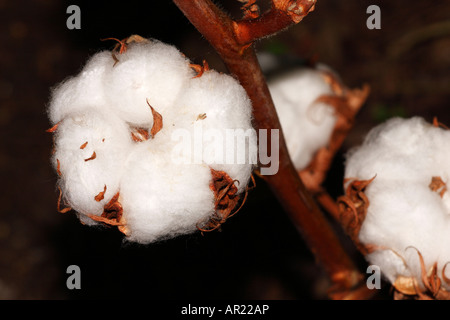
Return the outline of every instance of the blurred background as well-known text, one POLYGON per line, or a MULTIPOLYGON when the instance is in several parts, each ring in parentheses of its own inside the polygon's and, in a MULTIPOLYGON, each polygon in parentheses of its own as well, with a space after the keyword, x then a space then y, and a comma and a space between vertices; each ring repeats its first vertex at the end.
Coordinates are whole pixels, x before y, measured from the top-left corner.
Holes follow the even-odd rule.
MULTIPOLYGON (((147 246, 127 243, 115 228, 93 228, 81 225, 73 213, 61 214, 56 211, 56 175, 49 162, 52 145, 52 135, 44 131, 50 127, 46 114, 50 88, 68 76, 77 73, 89 56, 100 50, 112 49, 115 43, 99 41, 107 37, 124 38, 132 34, 156 38, 175 45, 197 64, 206 59, 211 67, 226 72, 220 58, 171 1, 119 1, 0 0, 0 175, 2 183, 0 187, 0 299, 157 298, 290 299, 325 299, 328 282, 321 268, 317 266, 303 240, 265 184, 259 179, 242 211, 224 224, 221 232, 191 235, 147 246), (66 28, 67 6, 77 4, 81 9, 81 30, 70 30, 66 28), (67 267, 74 264, 81 268, 81 290, 67 290, 67 267)), ((342 194, 343 155, 348 148, 358 144, 370 128, 390 117, 420 115, 431 121, 434 115, 444 124, 450 125, 450 1, 318 0, 315 10, 298 25, 276 36, 257 43, 257 50, 277 55, 284 66, 290 68, 307 61, 320 61, 335 69, 349 87, 358 87, 367 82, 371 87, 371 93, 341 151, 336 157, 325 186, 334 197, 342 194), (370 30, 366 28, 367 7, 374 4, 381 8, 381 30, 370 30)), ((234 18, 240 18, 239 4, 236 0, 216 0, 234 18)), ((345 243, 365 272, 364 262, 344 236, 345 243)), ((389 287, 384 285, 379 297, 390 297, 389 287)))

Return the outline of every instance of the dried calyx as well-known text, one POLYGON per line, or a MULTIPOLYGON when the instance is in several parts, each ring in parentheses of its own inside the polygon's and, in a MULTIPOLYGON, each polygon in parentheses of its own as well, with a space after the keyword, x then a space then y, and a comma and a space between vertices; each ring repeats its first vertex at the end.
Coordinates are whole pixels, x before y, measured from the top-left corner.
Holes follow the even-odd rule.
POLYGON ((247 187, 253 168, 253 163, 236 164, 217 161, 214 155, 219 152, 254 152, 257 142, 250 140, 244 145, 222 147, 221 141, 200 137, 204 151, 194 160, 182 151, 191 150, 190 139, 199 127, 205 132, 210 129, 225 135, 227 129, 251 129, 251 103, 244 90, 234 78, 210 69, 205 61, 202 66, 193 64, 173 46, 136 36, 119 41, 113 50, 98 53, 91 58, 79 75, 67 79, 53 90, 49 108, 49 117, 54 127, 46 131, 54 133, 54 151, 52 159, 59 178, 60 194, 57 205, 59 212, 76 211, 82 223, 89 225, 99 224, 116 226, 132 241, 147 243, 193 232, 199 229, 203 231, 215 230, 239 209, 238 204, 244 202, 248 191, 247 187), (174 139, 181 131, 183 139, 174 139))

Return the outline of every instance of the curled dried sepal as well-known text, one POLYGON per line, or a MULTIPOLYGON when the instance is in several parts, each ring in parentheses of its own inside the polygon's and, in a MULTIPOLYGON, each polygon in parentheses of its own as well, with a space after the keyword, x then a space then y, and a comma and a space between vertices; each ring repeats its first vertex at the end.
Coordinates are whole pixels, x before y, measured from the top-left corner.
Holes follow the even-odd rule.
POLYGON ((438 128, 442 128, 446 130, 449 130, 449 127, 448 127, 442 123, 438 121, 437 117, 434 117, 433 120, 433 126, 438 128))
POLYGON ((364 192, 367 186, 377 177, 375 176, 368 180, 356 180, 346 179, 343 183, 349 183, 345 191, 345 195, 338 198, 337 200, 340 217, 340 222, 344 229, 358 247, 363 253, 367 253, 368 249, 363 246, 359 241, 358 237, 361 226, 366 216, 369 205, 369 201, 364 192))
POLYGON ((117 59, 116 52, 117 52, 122 55, 126 51, 129 44, 134 42, 138 43, 145 42, 149 42, 149 40, 138 35, 130 35, 132 36, 126 38, 122 40, 116 39, 118 38, 107 38, 101 39, 101 41, 112 40, 119 42, 115 45, 115 46, 112 51, 112 55, 114 62, 114 66, 119 62, 118 57, 117 59))
POLYGON ((132 140, 136 142, 140 142, 148 140, 150 136, 148 130, 144 128, 132 128, 131 130, 131 134, 132 140))
POLYGON ((81 149, 83 150, 87 145, 89 143, 87 141, 81 145, 80 148, 81 149))
POLYGON ((104 196, 106 192, 107 188, 107 187, 105 184, 103 191, 100 192, 94 197, 95 201, 99 202, 104 199, 104 196))
POLYGON ((60 187, 58 187, 59 191, 59 194, 57 202, 57 211, 61 213, 65 213, 71 211, 72 209, 73 208, 67 207, 66 207, 62 209, 61 208, 62 195, 62 191, 60 187))
POLYGON ((89 161, 96 159, 96 152, 94 150, 93 154, 88 158, 83 160, 86 162, 89 161))
MULTIPOLYGON (((197 226, 197 229, 203 232, 209 232, 217 229, 228 219, 240 211, 247 198, 248 192, 252 187, 246 187, 245 194, 240 206, 235 211, 235 209, 241 197, 237 193, 237 189, 235 182, 240 182, 236 180, 232 180, 226 172, 222 171, 218 171, 211 168, 212 181, 210 185, 210 188, 213 192, 215 196, 215 212, 209 220, 203 227, 197 226)), ((254 186, 255 182, 253 176, 251 176, 254 186)))
POLYGON ((420 288, 418 280, 414 276, 409 277, 401 276, 398 277, 393 284, 393 286, 396 291, 395 299, 401 299, 436 300, 450 300, 450 292, 446 290, 442 287, 442 281, 449 283, 448 279, 445 275, 445 269, 447 264, 443 267, 441 276, 442 280, 437 273, 438 266, 436 261, 427 272, 423 257, 420 251, 413 247, 409 247, 405 249, 415 249, 418 254, 421 270, 421 280, 423 284, 423 288, 420 288))
POLYGON ((208 64, 206 60, 203 60, 203 65, 193 64, 188 65, 198 74, 192 78, 198 78, 202 76, 204 72, 210 70, 209 64, 208 64))
POLYGON ((429 185, 429 188, 433 191, 439 193, 440 197, 442 198, 447 190, 446 184, 445 183, 442 179, 442 178, 437 176, 433 176, 431 181, 429 185))
POLYGON ((57 165, 56 171, 59 177, 60 176, 61 178, 62 174, 60 170, 60 168, 61 168, 59 159, 56 159, 57 165))
POLYGON ((151 110, 153 118, 153 125, 150 131, 150 135, 153 137, 162 129, 163 125, 163 119, 161 115, 151 106, 148 100, 147 99, 147 103, 151 110))
MULTIPOLYGON (((91 214, 86 215, 93 220, 99 222, 112 226, 118 226, 120 231, 125 234, 127 230, 126 225, 125 219, 123 217, 123 208, 119 200, 120 193, 118 191, 104 207, 104 212, 99 216, 91 214)), ((106 192, 106 185, 105 190, 106 192)))
POLYGON ((46 130, 46 132, 50 133, 54 133, 58 128, 58 127, 60 124, 60 122, 57 123, 52 127, 46 130))

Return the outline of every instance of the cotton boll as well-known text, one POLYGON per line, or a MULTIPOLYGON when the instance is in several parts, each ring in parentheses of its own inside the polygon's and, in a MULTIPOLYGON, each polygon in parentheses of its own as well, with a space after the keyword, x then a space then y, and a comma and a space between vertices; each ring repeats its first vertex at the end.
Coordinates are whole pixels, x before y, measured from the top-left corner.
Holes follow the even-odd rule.
MULTIPOLYGON (((194 136, 199 125, 206 130, 215 129, 223 135, 228 129, 251 130, 251 103, 244 90, 233 77, 208 70, 196 78, 188 60, 174 47, 156 41, 146 42, 135 36, 137 43, 130 40, 117 52, 99 53, 90 60, 81 73, 60 85, 54 92, 48 113, 55 129, 55 151, 52 162, 60 177, 59 182, 63 197, 63 203, 77 212, 81 221, 90 225, 99 222, 119 226, 119 230, 126 234, 128 240, 143 243, 149 243, 196 231, 198 226, 208 228, 211 224, 222 223, 236 206, 239 200, 231 184, 235 182, 240 192, 245 191, 254 163, 215 163, 208 160, 217 141, 199 140, 205 143, 205 151, 200 154, 200 161, 192 161, 191 155, 178 152, 195 148, 194 136), (217 205, 219 184, 223 181, 228 182, 230 193, 220 199, 221 203, 217 205), (173 138, 180 130, 188 136, 188 140, 179 141, 173 138)), ((221 141, 224 155, 250 148, 256 156, 256 137, 243 145, 226 145, 221 141)))
POLYGON ((423 258, 425 273, 429 273, 437 262, 437 274, 446 290, 450 287, 441 277, 442 270, 450 258, 450 251, 446 245, 449 239, 450 229, 450 209, 449 196, 446 186, 450 173, 447 153, 450 148, 450 131, 431 125, 421 118, 416 117, 409 119, 394 118, 371 130, 360 147, 353 149, 347 156, 345 175, 346 179, 366 180, 376 176, 364 191, 369 203, 365 218, 359 231, 359 242, 365 246, 378 247, 376 251, 365 256, 370 263, 380 266, 382 272, 393 285, 401 277, 413 277, 417 279, 421 290, 426 290, 422 280, 422 270, 419 253, 423 258))
POLYGON ((194 139, 202 145, 202 161, 214 169, 227 172, 231 178, 240 181, 237 185, 239 192, 243 191, 249 180, 253 166, 256 162, 257 147, 256 134, 251 124, 252 116, 252 108, 251 103, 243 87, 231 76, 211 70, 204 72, 201 76, 190 80, 188 85, 179 98, 177 105, 177 119, 174 127, 182 127, 188 130, 194 139))
POLYGON ((102 106, 106 109, 103 85, 103 75, 106 67, 110 65, 112 59, 111 52, 103 51, 92 56, 78 75, 67 79, 53 89, 48 109, 48 112, 51 123, 55 124, 62 120, 65 116, 82 109, 86 108, 86 106, 102 106))
POLYGON ((116 65, 112 60, 105 74, 104 81, 105 91, 108 103, 113 107, 120 117, 131 124, 150 128, 152 124, 152 115, 148 103, 160 113, 176 112, 173 105, 180 91, 189 78, 193 77, 193 71, 189 65, 189 61, 173 46, 153 40, 145 43, 132 43, 124 53, 115 55, 119 61, 116 65))
POLYGON ((158 240, 171 238, 181 234, 187 234, 196 231, 197 225, 207 219, 214 211, 214 195, 210 189, 211 173, 208 166, 196 164, 174 164, 168 151, 167 139, 155 137, 155 141, 147 141, 138 145, 128 159, 126 170, 127 174, 123 177, 121 185, 121 197, 124 210, 124 216, 127 226, 127 235, 129 240, 141 243, 148 243, 158 240))
MULTIPOLYGON (((53 164, 56 169, 59 161, 61 174, 59 183, 65 199, 70 207, 80 213, 86 215, 90 214, 97 215, 102 214, 104 205, 119 191, 119 185, 124 169, 123 165, 130 151, 132 144, 127 125, 118 118, 111 114, 102 113, 91 108, 87 108, 66 116, 58 126, 55 139, 55 152, 52 159, 53 164), (94 198, 103 191, 106 185, 106 191, 102 200, 98 201, 94 198)), ((84 222, 90 222, 86 218, 84 222)))
POLYGON ((336 118, 332 107, 322 102, 315 101, 320 97, 326 95, 335 95, 331 87, 326 81, 322 71, 310 69, 300 69, 287 74, 273 80, 268 83, 270 92, 272 96, 285 137, 289 153, 297 170, 305 168, 310 162, 316 152, 328 142, 336 122, 336 118))

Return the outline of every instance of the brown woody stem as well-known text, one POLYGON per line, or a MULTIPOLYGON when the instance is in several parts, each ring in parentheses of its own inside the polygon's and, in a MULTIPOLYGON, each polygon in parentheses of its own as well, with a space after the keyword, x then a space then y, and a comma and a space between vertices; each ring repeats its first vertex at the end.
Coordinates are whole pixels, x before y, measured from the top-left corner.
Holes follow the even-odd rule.
MULTIPOLYGON (((279 129, 279 169, 277 174, 264 176, 264 178, 299 230, 316 258, 324 267, 331 279, 336 285, 338 290, 347 290, 359 284, 362 277, 349 256, 345 251, 336 233, 306 189, 295 169, 289 156, 284 138, 271 96, 254 51, 247 43, 296 23, 295 16, 289 10, 295 10, 293 3, 310 3, 306 1, 274 1, 272 11, 262 17, 255 22, 236 23, 220 10, 209 0, 174 0, 174 2, 201 34, 207 39, 220 55, 225 63, 230 73, 236 77, 244 88, 252 101, 254 122, 256 129, 279 129), (244 33, 236 33, 237 29, 244 30, 244 26, 248 30, 244 33), (285 19, 286 15, 290 17, 290 23, 285 19), (267 23, 268 28, 262 28, 267 23), (251 27, 252 32, 248 31, 251 27)), ((269 133, 267 144, 271 145, 269 133)))

